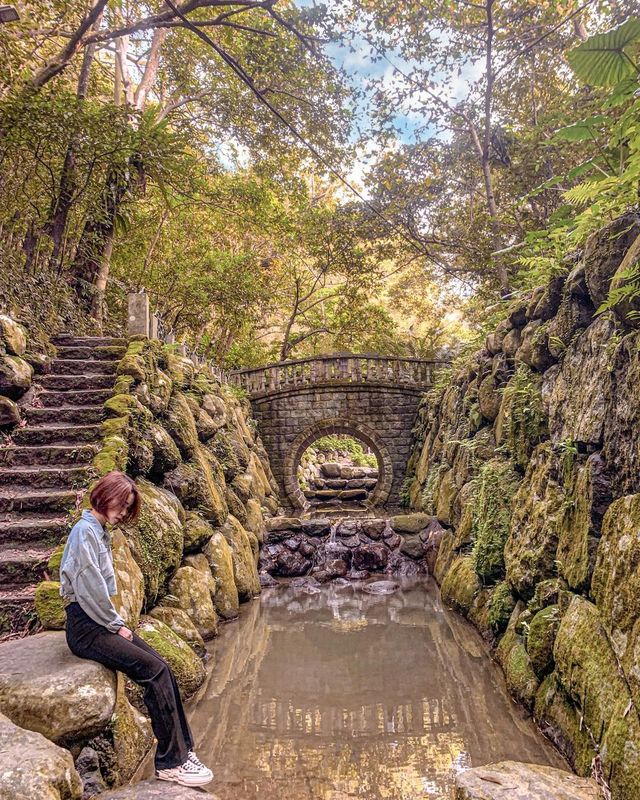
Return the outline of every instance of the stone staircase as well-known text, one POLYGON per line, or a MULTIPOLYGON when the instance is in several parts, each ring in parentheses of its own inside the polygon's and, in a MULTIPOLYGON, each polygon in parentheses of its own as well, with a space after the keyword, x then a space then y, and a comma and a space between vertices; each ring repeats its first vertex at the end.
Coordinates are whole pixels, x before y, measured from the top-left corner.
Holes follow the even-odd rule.
POLYGON ((75 510, 79 494, 93 476, 91 462, 99 447, 104 401, 112 394, 118 362, 126 351, 126 339, 61 336, 53 340, 58 352, 50 373, 36 379, 41 388, 32 407, 24 409, 27 426, 13 430, 9 443, 0 444, 0 631, 23 624, 33 607, 35 586, 42 577, 51 553, 69 531, 69 512, 75 510))

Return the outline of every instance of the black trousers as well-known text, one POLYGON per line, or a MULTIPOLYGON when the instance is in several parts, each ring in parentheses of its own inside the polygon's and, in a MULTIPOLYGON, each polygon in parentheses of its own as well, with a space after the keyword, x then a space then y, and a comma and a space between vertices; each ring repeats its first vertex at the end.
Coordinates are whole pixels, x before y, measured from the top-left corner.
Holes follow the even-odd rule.
POLYGON ((110 631, 93 621, 82 609, 79 604, 74 602, 67 607, 66 638, 70 649, 76 656, 97 661, 111 669, 121 671, 144 688, 144 701, 149 712, 153 731, 158 743, 155 758, 156 769, 172 768, 185 762, 189 751, 193 748, 193 741, 181 700, 178 687, 169 665, 158 653, 134 633, 132 642, 110 631))

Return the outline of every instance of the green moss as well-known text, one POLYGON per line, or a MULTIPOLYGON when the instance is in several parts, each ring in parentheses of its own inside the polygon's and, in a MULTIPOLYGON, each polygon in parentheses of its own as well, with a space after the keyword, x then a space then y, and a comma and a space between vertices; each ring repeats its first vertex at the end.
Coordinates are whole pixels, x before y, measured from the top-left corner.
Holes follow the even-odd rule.
POLYGON ((137 631, 138 635, 167 661, 175 677, 181 692, 185 696, 190 696, 200 687, 206 676, 206 672, 202 662, 187 643, 178 636, 166 625, 157 619, 145 617, 137 631))
POLYGON ((207 448, 214 454, 221 465, 224 473, 225 480, 228 482, 232 481, 243 469, 242 464, 227 432, 221 429, 217 434, 213 440, 208 443, 207 448))
POLYGON ((486 463, 482 468, 476 481, 476 488, 472 503, 472 537, 474 541, 472 553, 473 567, 484 583, 492 582, 504 576, 504 547, 509 533, 512 500, 519 483, 519 478, 508 461, 495 459, 486 463))
POLYGON ((554 605, 543 609, 534 616, 529 625, 526 640, 526 645, 533 669, 537 676, 541 678, 553 671, 554 665, 553 648, 560 621, 559 607, 554 605))
POLYGON ((125 471, 128 459, 128 443, 124 437, 116 434, 113 435, 109 435, 104 439, 102 448, 94 458, 93 462, 93 466, 99 476, 102 476, 113 470, 125 471))
POLYGON ((66 541, 66 538, 65 541, 59 544, 51 555, 47 565, 47 571, 50 577, 54 580, 59 580, 59 569, 66 541))
POLYGON ((52 630, 60 630, 64 628, 66 620, 66 616, 60 591, 60 583, 56 581, 43 581, 36 587, 35 596, 35 607, 38 618, 45 629, 52 630))
POLYGON ((524 470, 535 447, 548 435, 547 420, 542 401, 542 376, 532 371, 528 366, 521 364, 505 388, 499 420, 501 430, 500 439, 519 467, 524 470))
POLYGON ((117 435, 125 436, 129 426, 129 416, 125 416, 121 417, 115 417, 103 421, 101 425, 101 434, 104 439, 117 435))
POLYGON ((498 645, 496 656, 504 671, 508 689, 513 696, 530 710, 532 709, 539 684, 537 677, 532 667, 530 659, 522 639, 513 629, 508 629, 498 645))
POLYGON ((134 378, 129 375, 121 375, 116 378, 116 381, 114 387, 114 394, 125 394, 129 392, 135 382, 134 378))
POLYGON ((145 380, 145 363, 142 354, 145 348, 146 340, 131 341, 124 356, 119 363, 117 370, 117 376, 127 375, 134 379, 134 381, 141 382, 145 380))
POLYGON ((178 392, 172 396, 167 411, 164 426, 176 443, 183 456, 189 458, 193 456, 199 444, 199 439, 193 414, 186 399, 182 393, 178 392))
POLYGON ((441 595, 444 603, 465 616, 469 614, 476 596, 481 588, 478 577, 473 568, 472 562, 469 557, 458 557, 445 576, 441 586, 441 595))
POLYGON ((420 510, 430 514, 435 515, 436 508, 435 501, 440 484, 444 475, 451 467, 445 462, 432 466, 429 471, 425 485, 421 495, 420 504, 420 510))
POLYGON ((487 623, 494 632, 500 633, 506 629, 515 606, 515 602, 509 586, 506 581, 502 581, 493 588, 488 604, 487 623))

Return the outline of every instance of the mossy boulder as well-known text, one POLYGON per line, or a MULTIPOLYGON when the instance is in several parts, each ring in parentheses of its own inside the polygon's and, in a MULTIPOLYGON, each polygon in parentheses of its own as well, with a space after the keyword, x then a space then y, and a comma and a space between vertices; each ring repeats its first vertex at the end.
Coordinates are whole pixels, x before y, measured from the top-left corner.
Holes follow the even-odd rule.
POLYGON ((152 450, 152 458, 151 473, 157 476, 162 476, 178 467, 182 460, 180 452, 176 444, 169 434, 160 424, 154 423, 149 428, 147 432, 148 440, 152 450))
POLYGON ((222 467, 225 480, 229 483, 246 468, 247 463, 242 463, 234 446, 234 442, 229 431, 224 430, 220 430, 214 439, 207 443, 207 448, 215 455, 222 467))
POLYGON ((471 559, 467 556, 456 558, 442 582, 441 591, 442 600, 445 604, 465 616, 469 614, 475 599, 481 588, 479 579, 473 567, 471 559))
POLYGON ((532 371, 528 366, 521 364, 509 381, 504 389, 500 411, 497 418, 495 427, 497 444, 507 450, 515 462, 522 470, 526 469, 531 456, 535 448, 547 435, 547 420, 542 397, 542 376, 532 371))
POLYGON ((640 749, 637 744, 640 739, 640 723, 627 682, 621 673, 619 663, 596 606, 579 596, 574 596, 569 608, 563 616, 556 637, 554 649, 555 673, 562 688, 576 710, 576 716, 593 736, 596 742, 600 741, 600 750, 605 776, 611 771, 610 786, 614 797, 624 800, 635 800, 640 794, 640 749))
POLYGON ((198 512, 202 517, 216 526, 220 526, 225 522, 228 512, 227 504, 224 498, 224 481, 216 481, 212 464, 202 446, 198 444, 194 452, 192 461, 181 464, 176 469, 165 475, 164 485, 177 495, 186 508, 198 512))
POLYGON ((257 568, 257 560, 254 554, 248 534, 238 520, 230 514, 221 531, 231 549, 233 566, 233 574, 239 598, 242 602, 260 594, 260 583, 257 568))
POLYGON ((134 558, 142 571, 147 604, 152 607, 158 598, 165 590, 167 582, 179 566, 182 557, 184 540, 183 526, 184 510, 175 495, 143 479, 138 479, 136 483, 140 492, 142 501, 140 517, 137 522, 121 526, 134 558))
POLYGON ((611 281, 630 246, 640 234, 640 216, 634 212, 618 217, 601 228, 590 236, 584 248, 583 259, 586 284, 593 303, 596 308, 602 304, 607 298, 611 281))
POLYGON ((184 529, 184 553, 194 553, 200 551, 209 540, 213 534, 214 530, 210 523, 205 520, 196 512, 191 511, 187 511, 184 529))
POLYGON ((417 513, 413 514, 404 514, 391 517, 390 522, 391 526, 396 532, 404 534, 416 534, 428 527, 433 522, 433 516, 425 513, 417 513))
POLYGON ((199 445, 199 440, 194 417, 187 400, 182 393, 178 392, 172 396, 167 409, 164 421, 164 426, 175 442, 180 452, 184 458, 189 459, 193 457, 199 445))
POLYGON ((522 637, 516 634, 515 630, 509 627, 499 643, 496 652, 497 659, 504 671, 508 690, 512 696, 520 702, 528 709, 532 710, 539 683, 538 679, 534 671, 522 637))
POLYGON ((510 800, 602 800, 602 795, 595 780, 578 777, 565 770, 541 765, 510 761, 506 761, 460 771, 454 775, 455 788, 450 795, 453 800, 510 800))
POLYGON ((170 352, 166 352, 166 372, 173 383, 174 387, 180 390, 188 390, 192 385, 195 378, 196 370, 193 362, 189 358, 170 352))
POLYGON ((255 499, 251 498, 247 501, 246 508, 246 522, 244 524, 246 530, 253 532, 261 543, 265 528, 265 521, 260 504, 255 499))
POLYGON ((20 398, 30 387, 32 383, 33 373, 33 367, 24 360, 18 356, 8 355, 0 356, 0 394, 1 394, 13 400, 20 398))
POLYGON ((187 643, 198 656, 204 657, 206 650, 203 639, 188 614, 183 609, 166 606, 157 606, 151 610, 149 615, 161 622, 171 629, 173 633, 177 635, 187 643))
POLYGON ((560 611, 558 606, 553 605, 539 611, 532 619, 529 625, 526 640, 526 646, 533 670, 540 679, 552 672, 554 667, 553 648, 560 621, 560 611))
POLYGON ((0 352, 18 356, 23 356, 27 348, 27 337, 25 329, 6 314, 0 314, 0 352))
POLYGON ((512 594, 511 589, 506 581, 502 581, 491 588, 490 597, 487 603, 487 624, 492 631, 497 634, 502 633, 507 627, 510 619, 515 607, 515 600, 512 594))
POLYGON ((246 527, 247 517, 246 507, 242 501, 230 486, 226 486, 224 494, 226 503, 229 511, 234 516, 246 527))
POLYGON ((143 353, 146 343, 142 340, 130 342, 125 354, 118 364, 117 373, 118 376, 129 376, 136 382, 144 382, 146 375, 143 353))
POLYGON ((59 570, 66 542, 66 539, 59 544, 50 556, 47 565, 47 570, 52 580, 59 581, 59 570))
POLYGON ((60 630, 64 628, 66 621, 66 616, 62 598, 60 595, 60 583, 57 581, 43 581, 36 586, 35 597, 35 608, 39 621, 46 630, 60 630))
POLYGON ((206 556, 202 552, 194 554, 186 555, 183 560, 182 566, 189 566, 201 572, 205 579, 207 587, 213 601, 214 600, 217 586, 206 556))
POLYGON ((533 594, 536 584, 545 579, 556 575, 556 554, 564 511, 565 496, 562 485, 561 469, 551 444, 547 442, 537 446, 523 480, 514 496, 510 531, 504 550, 507 580, 521 597, 530 598, 533 594))
POLYGON ((181 692, 184 696, 190 696, 201 686, 206 677, 206 672, 202 661, 185 641, 160 620, 146 615, 141 620, 140 624, 136 632, 146 643, 156 650, 159 654, 169 665, 175 677, 181 692))
POLYGON ((214 604, 218 615, 224 619, 231 619, 237 617, 239 612, 239 598, 234 576, 233 555, 231 548, 220 531, 216 531, 211 538, 203 548, 203 553, 206 557, 216 582, 216 591, 214 599, 214 604))
POLYGON ((101 477, 114 470, 125 471, 127 467, 128 459, 128 443, 125 436, 118 433, 107 435, 103 440, 102 447, 93 460, 92 464, 98 476, 101 477))
MULTIPOLYGON (((569 468, 571 486, 570 497, 566 505, 560 528, 557 555, 559 570, 570 588, 578 592, 587 592, 590 584, 595 562, 604 514, 612 499, 610 476, 600 453, 593 453, 585 461, 582 459, 569 468)), ((568 453, 566 449, 563 458, 567 462, 568 453)))
POLYGON ((145 600, 145 585, 143 573, 133 556, 126 537, 122 530, 116 528, 112 532, 112 549, 117 592, 113 599, 114 607, 126 622, 128 627, 132 629, 137 625, 145 600))
POLYGON ((602 533, 592 583, 592 593, 600 613, 603 625, 609 635, 614 650, 625 670, 636 701, 640 707, 640 605, 640 493, 620 498, 611 505, 604 518, 602 533))
POLYGON ((202 408, 208 415, 218 430, 227 424, 229 417, 224 400, 220 397, 210 393, 204 395, 202 399, 202 408))
POLYGON ((164 604, 179 608, 186 612, 205 641, 217 635, 217 617, 212 601, 209 582, 202 572, 190 566, 182 566, 176 572, 169 583, 169 593, 164 600, 164 604))
POLYGON ((20 423, 21 419, 20 407, 13 401, 7 397, 0 396, 0 428, 7 428, 14 427, 20 423))

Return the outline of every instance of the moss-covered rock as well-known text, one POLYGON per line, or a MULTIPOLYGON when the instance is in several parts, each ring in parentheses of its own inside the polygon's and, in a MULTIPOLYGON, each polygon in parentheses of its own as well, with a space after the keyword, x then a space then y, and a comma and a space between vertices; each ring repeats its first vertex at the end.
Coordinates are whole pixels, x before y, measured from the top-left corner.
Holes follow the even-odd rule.
POLYGON ((601 616, 603 626, 609 634, 614 651, 623 665, 636 701, 640 709, 640 641, 638 623, 640 616, 640 493, 620 498, 611 505, 605 516, 592 583, 592 592, 601 616))
POLYGON ((527 708, 532 710, 539 682, 534 671, 522 637, 516 634, 515 630, 509 627, 499 643, 496 652, 497 659, 504 671, 508 689, 512 695, 527 708))
POLYGON ((438 584, 441 585, 450 568, 456 559, 458 554, 455 544, 455 536, 452 532, 445 530, 440 540, 433 572, 433 574, 438 584))
POLYGON ((496 423, 496 442, 506 448, 521 469, 525 470, 535 447, 547 436, 547 421, 542 398, 542 377, 522 363, 507 384, 504 391, 500 410, 496 423))
POLYGON ((625 255, 629 248, 640 233, 640 217, 637 213, 633 212, 618 217, 604 226, 589 237, 585 246, 583 257, 586 284, 593 303, 596 308, 607 299, 610 283, 625 255))
POLYGON ((522 483, 514 496, 511 526, 504 553, 507 579, 522 597, 531 598, 537 582, 556 575, 556 553, 564 510, 565 495, 563 490, 560 466, 550 443, 543 443, 536 448, 522 483))
POLYGON ((481 589, 480 582, 469 556, 456 558, 443 580, 441 587, 441 595, 444 603, 465 616, 469 614, 476 596, 481 589))
POLYGON ((107 435, 103 440, 102 447, 93 460, 92 464, 98 476, 101 477, 114 470, 125 471, 127 467, 128 459, 128 442, 124 435, 116 434, 107 435))
POLYGON ((169 665, 175 677, 181 692, 185 696, 190 696, 199 688, 206 678, 206 671, 201 660, 184 640, 158 619, 147 616, 142 618, 136 633, 162 657, 169 665))
POLYGON ((232 555, 234 578, 240 601, 244 601, 260 594, 260 583, 257 568, 257 559, 254 554, 248 534, 239 522, 230 514, 221 531, 231 549, 232 555))
POLYGON ((226 425, 229 418, 225 402, 222 398, 214 394, 209 393, 202 396, 202 408, 208 415, 218 430, 226 425))
POLYGON ((229 512, 235 516, 246 528, 247 518, 247 514, 245 506, 238 496, 230 486, 226 486, 224 496, 229 512))
POLYGON ((511 589, 506 581, 502 581, 492 588, 487 605, 487 623, 493 632, 498 634, 504 631, 507 627, 510 619, 515 607, 515 600, 512 594, 511 589))
POLYGON ((475 571, 485 583, 497 580, 504 575, 504 548, 510 531, 512 500, 520 481, 510 462, 502 459, 492 459, 483 466, 476 481, 471 512, 471 537, 473 541, 472 560, 475 571))
POLYGON ((183 609, 165 606, 157 606, 150 611, 150 616, 160 621, 172 630, 172 632, 185 641, 198 656, 204 657, 206 650, 203 639, 188 614, 183 609))
POLYGON ((33 367, 24 360, 18 356, 10 355, 0 356, 0 394, 1 394, 13 400, 20 398, 31 386, 33 374, 33 367))
POLYGON ((526 640, 526 645, 532 667, 537 676, 541 679, 553 671, 554 666, 553 649, 557 632, 560 622, 560 612, 558 606, 553 605, 539 611, 532 619, 529 625, 526 640))
POLYGON ((182 460, 180 453, 177 446, 169 434, 160 424, 154 423, 149 428, 147 432, 148 440, 153 452, 151 471, 153 475, 162 476, 178 467, 182 460))
POLYGON ((183 528, 184 510, 176 496, 143 479, 138 479, 136 483, 140 492, 142 500, 140 517, 136 523, 121 526, 133 555, 143 574, 147 605, 152 607, 163 592, 169 579, 179 566, 182 557, 184 538, 183 528))
POLYGON ((190 359, 172 352, 166 352, 166 372, 173 383, 174 387, 180 390, 188 390, 192 385, 195 378, 196 371, 193 363, 190 359))
POLYGON ((58 545, 49 558, 47 565, 47 571, 51 578, 50 580, 59 581, 59 570, 66 542, 66 538, 65 541, 58 545))
MULTIPOLYGON (((596 606, 576 595, 562 618, 556 637, 554 652, 556 678, 574 710, 576 719, 590 734, 592 756, 599 741, 605 776, 611 771, 611 788, 614 796, 627 800, 637 797, 640 791, 640 751, 637 746, 640 735, 640 724, 627 683, 620 671, 617 659, 596 606)), ((568 738, 575 738, 575 725, 570 725, 565 734, 568 738)), ((582 754, 581 763, 588 761, 588 754, 582 754)))
POLYGON ((214 603, 218 615, 224 619, 231 619, 237 617, 239 612, 239 603, 238 592, 234 578, 233 557, 231 548, 220 531, 216 531, 211 538, 203 548, 203 553, 206 557, 216 582, 216 588, 214 603))
POLYGON ((66 616, 62 598, 60 595, 60 583, 57 581, 43 581, 38 584, 35 593, 35 608, 39 621, 46 630, 62 630, 65 626, 66 620, 66 616))
POLYGON ((19 424, 21 420, 20 408, 16 403, 7 397, 0 396, 0 428, 8 428, 13 427, 19 424))
POLYGON ((229 432, 225 430, 220 430, 214 439, 207 443, 208 449, 215 455, 222 467, 224 474, 225 480, 229 483, 246 468, 246 462, 243 466, 233 445, 233 442, 229 432))
POLYGON ((23 356, 27 348, 27 337, 25 329, 6 314, 0 314, 0 352, 18 356, 23 356))
POLYGON ((205 641, 217 635, 217 617, 212 601, 209 582, 202 572, 190 566, 182 566, 176 572, 169 583, 169 594, 165 598, 164 603, 183 610, 186 612, 205 641))
POLYGON ((186 514, 186 519, 184 529, 184 553, 194 553, 200 551, 213 535, 214 530, 210 523, 204 520, 197 512, 189 511, 186 514))
POLYGON ((265 527, 265 523, 264 518, 260 504, 254 499, 252 498, 247 501, 246 508, 246 522, 244 523, 245 529, 252 532, 257 536, 259 541, 261 542, 265 527))
POLYGON ((165 475, 164 485, 176 494, 185 507, 191 510, 196 511, 205 519, 215 526, 220 526, 225 522, 228 510, 224 496, 224 481, 220 482, 215 480, 212 464, 202 446, 198 444, 192 461, 181 464, 176 469, 165 475))
POLYGON ((133 556, 125 534, 119 529, 113 529, 112 534, 112 549, 117 592, 113 599, 114 606, 131 630, 137 625, 145 601, 145 587, 144 578, 141 570, 133 556))
POLYGON ((193 457, 199 445, 199 439, 193 414, 185 397, 182 393, 178 392, 173 395, 169 403, 164 422, 164 426, 174 440, 182 456, 188 459, 193 457))
MULTIPOLYGON (((571 486, 570 497, 565 506, 565 512, 560 526, 557 558, 560 573, 566 580, 569 587, 578 592, 586 592, 590 584, 595 563, 603 517, 611 501, 611 487, 609 475, 600 453, 594 453, 581 463, 577 462, 569 471, 571 476, 571 486)), ((563 459, 568 459, 566 450, 563 459)))

